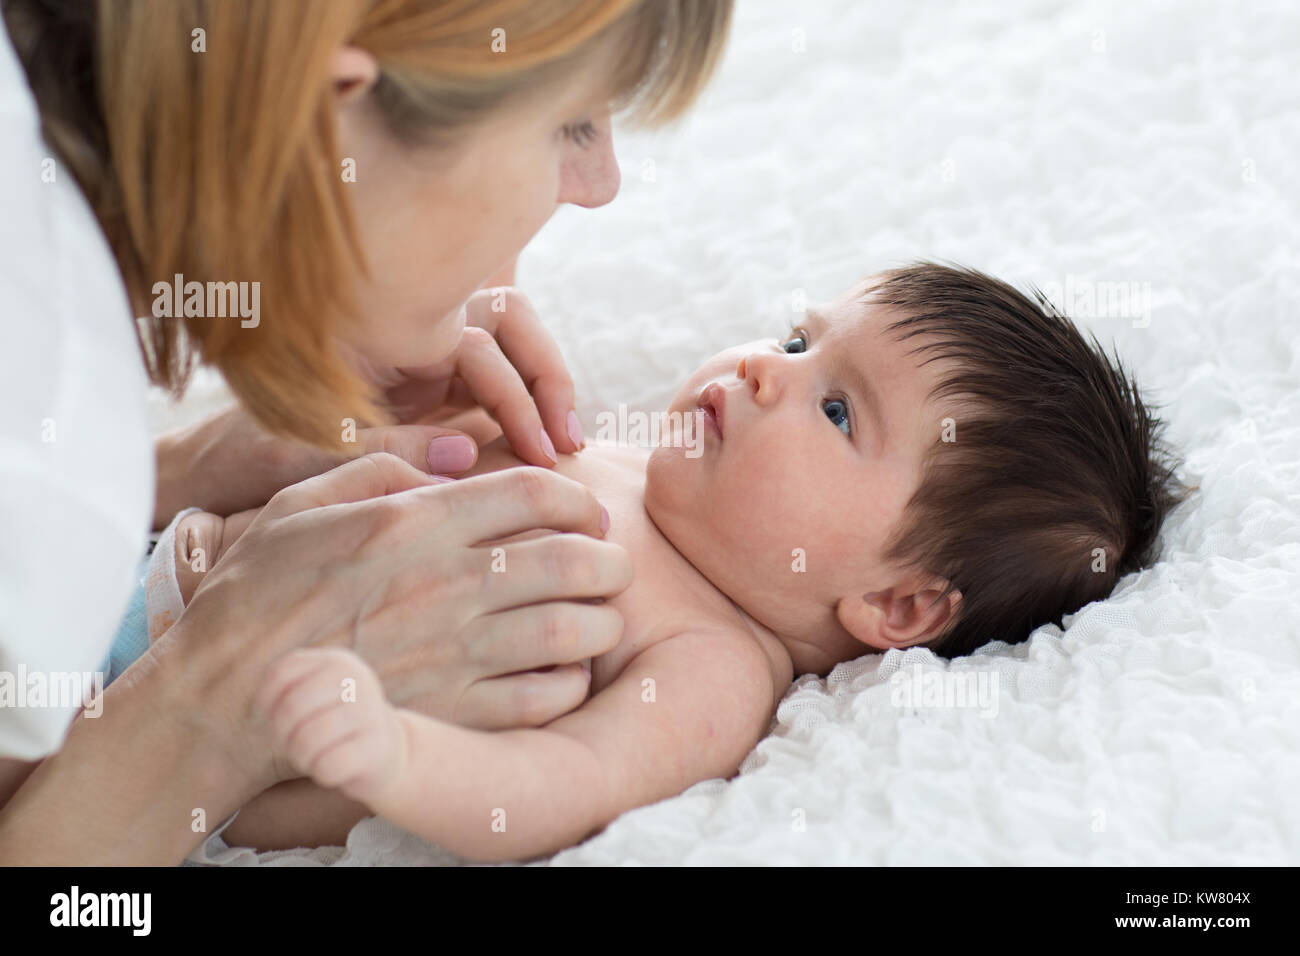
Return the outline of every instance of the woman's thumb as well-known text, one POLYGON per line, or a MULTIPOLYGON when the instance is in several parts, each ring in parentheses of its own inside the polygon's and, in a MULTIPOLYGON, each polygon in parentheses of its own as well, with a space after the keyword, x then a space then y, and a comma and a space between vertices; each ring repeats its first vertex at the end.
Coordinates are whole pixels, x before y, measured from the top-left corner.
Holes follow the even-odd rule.
POLYGON ((436 475, 456 475, 469 470, 477 460, 478 450, 475 440, 457 430, 432 425, 398 425, 365 429, 358 436, 363 438, 365 454, 384 452, 397 456, 420 470, 436 475))

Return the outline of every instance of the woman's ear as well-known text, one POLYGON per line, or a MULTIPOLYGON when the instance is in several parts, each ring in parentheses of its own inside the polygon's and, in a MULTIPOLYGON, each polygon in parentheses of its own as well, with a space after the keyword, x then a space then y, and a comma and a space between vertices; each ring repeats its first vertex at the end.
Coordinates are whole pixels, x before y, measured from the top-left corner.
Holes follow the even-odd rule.
POLYGON ((945 580, 918 588, 904 583, 885 590, 847 596, 839 601, 836 608, 837 617, 842 626, 856 639, 869 647, 882 651, 920 644, 938 637, 953 619, 961 600, 961 592, 954 590, 943 600, 938 600, 948 584, 945 580))
POLYGON ((378 79, 379 71, 377 62, 371 54, 357 47, 351 46, 344 46, 336 53, 332 64, 331 73, 340 104, 352 102, 368 93, 378 79))

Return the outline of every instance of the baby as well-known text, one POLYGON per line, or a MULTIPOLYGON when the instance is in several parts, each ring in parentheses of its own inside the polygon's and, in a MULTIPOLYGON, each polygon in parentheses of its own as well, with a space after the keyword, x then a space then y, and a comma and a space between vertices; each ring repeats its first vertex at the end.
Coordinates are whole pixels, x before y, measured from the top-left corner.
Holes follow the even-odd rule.
MULTIPOLYGON (((768 729, 776 707, 797 674, 827 674, 835 664, 868 653, 922 644, 945 656, 965 655, 989 640, 1022 641, 1034 628, 1108 595, 1118 577, 1152 562, 1162 517, 1185 493, 1162 458, 1158 430, 1131 381, 1054 309, 978 272, 923 263, 874 276, 826 308, 811 309, 787 336, 731 348, 704 363, 675 395, 666 418, 677 424, 651 449, 596 445, 560 459, 557 470, 591 488, 611 514, 609 538, 626 548, 636 564, 635 582, 611 602, 626 623, 618 647, 590 661, 590 695, 580 707, 541 728, 488 732, 467 729, 389 705, 377 677, 357 654, 341 649, 302 649, 279 660, 258 695, 285 752, 306 778, 270 789, 244 808, 225 834, 228 843, 267 849, 343 841, 356 820, 375 813, 471 861, 520 860, 576 845, 627 810, 673 796, 704 779, 731 776, 768 729)), ((182 593, 187 599, 202 575, 190 569, 196 552, 215 560, 254 517, 196 514, 179 523, 175 544, 182 593)), ((483 446, 473 475, 521 465, 500 437, 483 446)), ((483 543, 485 587, 510 575, 503 541, 483 543)), ((592 569, 569 567, 576 596, 592 569)))

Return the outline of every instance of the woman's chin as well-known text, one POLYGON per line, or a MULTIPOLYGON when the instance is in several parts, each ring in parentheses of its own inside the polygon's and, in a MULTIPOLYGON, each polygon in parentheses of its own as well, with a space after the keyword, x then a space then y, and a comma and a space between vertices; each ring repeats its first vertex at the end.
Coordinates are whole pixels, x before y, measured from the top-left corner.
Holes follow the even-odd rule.
MULTIPOLYGON (((466 323, 466 312, 463 306, 441 319, 430 328, 427 322, 412 329, 411 334, 388 341, 377 341, 363 332, 349 346, 363 361, 371 369, 425 369, 444 363, 453 356, 459 346, 466 323)), ((391 334, 387 327, 384 332, 391 334)))
MULTIPOLYGON (((425 367, 439 364, 451 358, 459 346, 467 321, 466 309, 463 305, 456 310, 441 317, 424 338, 413 334, 408 341, 419 342, 418 367, 425 367)), ((405 367, 418 364, 408 358, 402 361, 405 367)))

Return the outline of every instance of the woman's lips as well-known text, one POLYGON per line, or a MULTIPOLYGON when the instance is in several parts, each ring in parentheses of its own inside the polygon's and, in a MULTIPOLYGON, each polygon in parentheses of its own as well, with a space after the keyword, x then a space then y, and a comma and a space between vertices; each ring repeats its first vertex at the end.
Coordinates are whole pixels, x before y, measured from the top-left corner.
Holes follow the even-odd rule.
POLYGON ((716 433, 719 439, 723 438, 725 423, 725 390, 716 383, 712 383, 703 390, 698 401, 698 405, 703 414, 705 421, 716 433))

